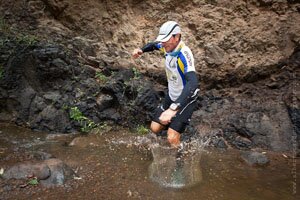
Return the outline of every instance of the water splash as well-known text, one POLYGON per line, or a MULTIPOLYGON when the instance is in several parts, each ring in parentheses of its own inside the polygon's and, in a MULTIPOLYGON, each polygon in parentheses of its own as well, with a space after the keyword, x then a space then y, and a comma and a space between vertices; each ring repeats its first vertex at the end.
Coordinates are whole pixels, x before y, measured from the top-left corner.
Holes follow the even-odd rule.
POLYGON ((158 139, 153 143, 150 146, 153 156, 153 161, 149 168, 149 175, 152 180, 156 182, 160 185, 164 187, 179 188, 188 187, 196 184, 202 181, 202 172, 200 164, 200 160, 203 149, 210 141, 205 141, 199 138, 194 137, 188 142, 183 142, 178 149, 173 148, 168 145, 163 139, 158 139))
POLYGON ((181 143, 179 148, 172 148, 169 144, 166 138, 158 137, 154 133, 150 133, 145 136, 134 136, 123 138, 119 138, 111 141, 111 144, 116 145, 125 145, 128 147, 134 146, 140 148, 145 148, 151 151, 153 159, 153 161, 149 167, 149 175, 152 180, 157 183, 163 187, 179 188, 188 187, 196 184, 202 181, 202 172, 200 164, 201 155, 205 147, 209 144, 210 140, 201 138, 199 136, 195 136, 191 138, 187 141, 181 143))

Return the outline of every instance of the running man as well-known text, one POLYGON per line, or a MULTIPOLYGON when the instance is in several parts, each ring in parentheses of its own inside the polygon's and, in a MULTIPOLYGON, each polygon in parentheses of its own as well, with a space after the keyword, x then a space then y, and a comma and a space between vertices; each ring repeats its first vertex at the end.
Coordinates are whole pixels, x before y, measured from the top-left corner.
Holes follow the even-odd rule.
POLYGON ((158 37, 157 37, 155 42, 148 43, 144 47, 135 49, 132 54, 133 58, 137 58, 145 52, 150 52, 155 50, 159 50, 163 52, 165 56, 165 67, 168 83, 168 93, 165 97, 163 104, 156 109, 154 117, 149 128, 156 134, 163 130, 167 129, 167 138, 172 147, 178 147, 180 143, 180 134, 183 133, 189 122, 196 105, 196 101, 198 90, 198 79, 195 70, 193 54, 189 48, 184 43, 181 39, 181 30, 177 22, 173 21, 167 21, 160 28, 158 37))

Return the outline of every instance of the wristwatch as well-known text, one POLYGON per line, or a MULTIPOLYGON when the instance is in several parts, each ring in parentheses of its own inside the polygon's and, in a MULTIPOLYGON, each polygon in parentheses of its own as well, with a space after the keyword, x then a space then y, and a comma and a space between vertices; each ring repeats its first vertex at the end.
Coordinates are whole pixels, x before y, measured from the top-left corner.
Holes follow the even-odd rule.
POLYGON ((180 104, 178 103, 172 103, 169 108, 174 111, 177 111, 179 108, 180 104))

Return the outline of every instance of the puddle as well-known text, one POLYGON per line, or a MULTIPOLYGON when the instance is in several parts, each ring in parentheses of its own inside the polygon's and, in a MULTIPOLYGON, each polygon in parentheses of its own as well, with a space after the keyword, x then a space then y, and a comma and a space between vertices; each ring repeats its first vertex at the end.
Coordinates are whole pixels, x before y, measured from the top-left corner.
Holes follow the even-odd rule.
POLYGON ((33 132, 26 129, 5 124, 0 124, 0 168, 6 168, 17 162, 30 159, 29 154, 36 151, 48 153, 62 160, 78 173, 80 179, 69 180, 63 187, 45 188, 39 185, 23 189, 6 180, 0 179, 0 189, 1 199, 156 199, 176 199, 235 200, 254 200, 295 199, 298 194, 294 194, 292 172, 293 162, 292 158, 285 158, 280 154, 267 153, 271 163, 266 167, 251 167, 240 161, 239 156, 240 152, 235 150, 228 150, 224 152, 211 149, 196 148, 199 144, 189 146, 183 155, 179 155, 163 143, 156 143, 150 138, 139 136, 124 129, 116 129, 104 134, 92 134, 88 136, 81 136, 73 146, 68 145, 76 135, 67 136, 63 135, 56 136, 43 133, 33 132))

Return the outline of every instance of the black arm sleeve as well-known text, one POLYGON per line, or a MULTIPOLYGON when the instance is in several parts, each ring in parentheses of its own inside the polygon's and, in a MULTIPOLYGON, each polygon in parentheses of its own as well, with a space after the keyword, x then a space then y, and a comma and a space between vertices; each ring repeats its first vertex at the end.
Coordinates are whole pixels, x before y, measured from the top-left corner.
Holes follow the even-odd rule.
POLYGON ((145 45, 145 46, 140 49, 144 52, 148 52, 156 50, 159 50, 156 45, 158 43, 156 42, 152 42, 145 45))
POLYGON ((175 103, 179 103, 181 108, 186 106, 192 99, 195 99, 199 90, 198 87, 198 79, 196 73, 193 71, 189 72, 188 72, 185 74, 186 84, 181 94, 175 102, 175 103))

